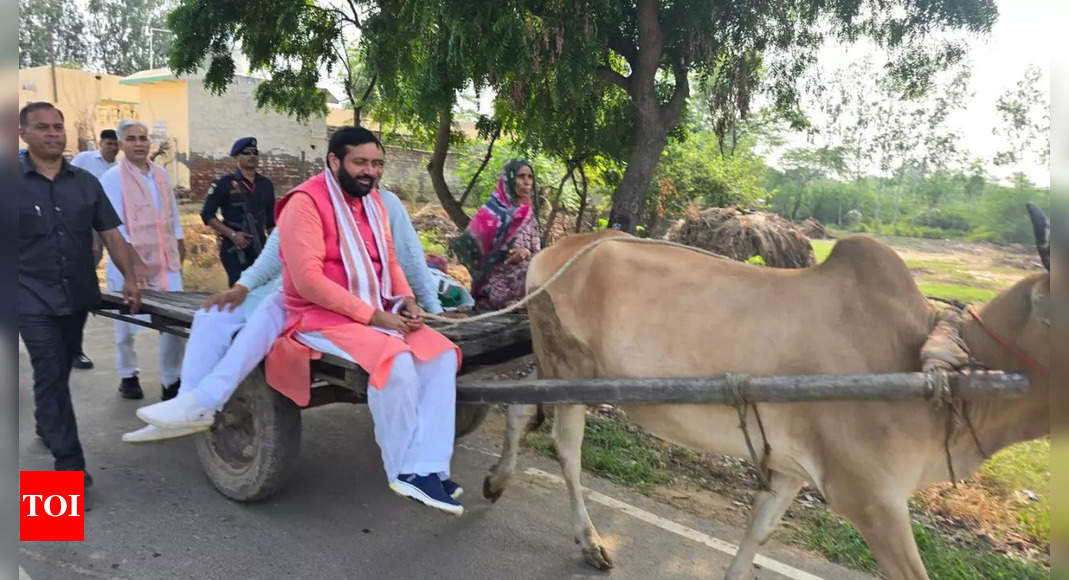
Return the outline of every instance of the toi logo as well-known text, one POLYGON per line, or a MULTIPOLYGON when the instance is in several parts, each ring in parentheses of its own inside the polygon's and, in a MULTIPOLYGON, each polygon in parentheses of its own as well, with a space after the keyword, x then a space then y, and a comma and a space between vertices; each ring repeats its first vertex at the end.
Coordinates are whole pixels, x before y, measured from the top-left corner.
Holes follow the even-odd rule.
POLYGON ((84 541, 84 474, 80 471, 20 471, 20 541, 84 541))

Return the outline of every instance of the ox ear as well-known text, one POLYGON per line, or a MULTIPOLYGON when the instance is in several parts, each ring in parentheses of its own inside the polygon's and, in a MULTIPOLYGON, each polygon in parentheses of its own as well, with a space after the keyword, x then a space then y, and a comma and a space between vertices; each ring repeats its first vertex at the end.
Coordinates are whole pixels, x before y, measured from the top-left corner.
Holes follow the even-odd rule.
POLYGON ((1026 205, 1032 224, 1038 252, 1043 264, 1048 271, 1050 270, 1050 221, 1046 214, 1037 206, 1029 201, 1026 205))
POLYGON ((1031 290, 1031 299, 1032 313, 1040 322, 1049 327, 1051 323, 1050 288, 1050 280, 1049 276, 1044 276, 1034 283, 1031 290))

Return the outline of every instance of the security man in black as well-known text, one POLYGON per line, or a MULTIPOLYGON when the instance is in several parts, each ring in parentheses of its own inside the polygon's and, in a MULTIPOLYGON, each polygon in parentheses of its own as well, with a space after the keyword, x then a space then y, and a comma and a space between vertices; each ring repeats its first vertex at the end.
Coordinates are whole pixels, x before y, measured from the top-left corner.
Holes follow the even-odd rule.
POLYGON ((242 271, 253 263, 263 248, 268 233, 274 226, 274 206, 275 200, 273 184, 270 180, 257 172, 259 157, 256 138, 244 137, 236 141, 231 150, 231 156, 235 158, 237 170, 216 179, 209 189, 201 214, 203 222, 217 232, 222 238, 220 249, 220 258, 228 277, 228 285, 232 286, 238 279, 242 271), (222 212, 222 221, 217 217, 222 212))
MULTIPOLYGON (((79 439, 69 386, 72 363, 81 348, 84 323, 89 310, 97 305, 100 299, 91 232, 99 232, 107 249, 125 278, 123 298, 135 313, 141 300, 137 279, 144 276, 134 272, 132 255, 117 228, 121 222, 99 183, 92 174, 69 163, 61 156, 67 141, 62 113, 48 102, 35 102, 25 106, 19 114, 19 135, 27 145, 27 153, 20 157, 16 196, 18 208, 18 329, 32 364, 36 433, 53 455, 55 470, 85 471, 86 463, 79 439)), ((85 472, 85 485, 91 484, 92 477, 85 472)))

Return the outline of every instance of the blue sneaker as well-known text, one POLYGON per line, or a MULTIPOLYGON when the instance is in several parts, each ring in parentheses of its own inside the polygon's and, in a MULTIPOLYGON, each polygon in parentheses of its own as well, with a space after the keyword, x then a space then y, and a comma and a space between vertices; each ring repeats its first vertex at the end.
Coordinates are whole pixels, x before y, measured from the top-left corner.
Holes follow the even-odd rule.
POLYGON ((463 488, 456 482, 450 479, 445 479, 447 480, 441 481, 444 492, 454 499, 459 498, 464 492, 463 488))
POLYGON ((409 474, 400 474, 397 479, 389 483, 389 488, 397 494, 403 497, 407 497, 431 507, 456 515, 462 515, 463 507, 445 492, 442 482, 436 474, 425 475, 409 474))

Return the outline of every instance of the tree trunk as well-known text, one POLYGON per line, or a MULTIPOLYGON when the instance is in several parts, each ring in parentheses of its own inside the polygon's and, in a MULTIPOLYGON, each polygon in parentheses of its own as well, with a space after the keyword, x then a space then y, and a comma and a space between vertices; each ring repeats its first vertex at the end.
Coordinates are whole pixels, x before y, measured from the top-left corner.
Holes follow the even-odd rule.
POLYGON ((675 85, 670 99, 662 104, 657 96, 656 81, 666 51, 658 13, 658 3, 654 0, 638 0, 637 5, 638 27, 638 48, 631 74, 625 81, 618 81, 631 97, 635 114, 635 124, 633 144, 622 180, 615 192, 609 223, 611 228, 634 234, 649 194, 649 186, 661 154, 666 145, 668 132, 677 125, 689 94, 686 61, 680 56, 676 56, 672 68, 675 85))
POLYGON ((433 153, 427 167, 436 194, 443 208, 454 224, 463 231, 471 220, 464 211, 460 203, 454 198, 444 177, 444 168, 449 146, 449 142, 451 130, 452 112, 451 107, 445 107, 439 114, 439 121, 433 153))
POLYGON ((586 209, 588 197, 588 183, 582 163, 580 163, 578 167, 582 183, 582 189, 580 197, 580 203, 575 228, 575 233, 580 233, 582 230, 583 220, 586 209))

